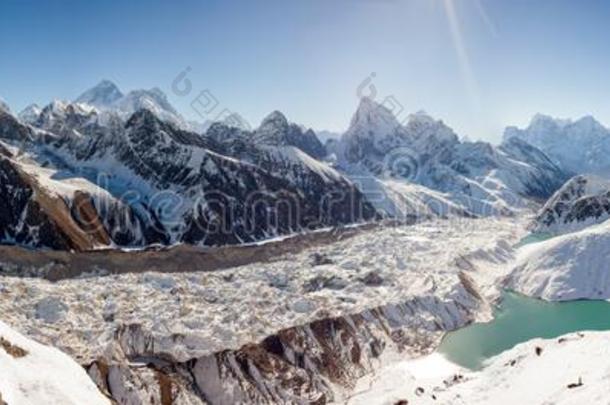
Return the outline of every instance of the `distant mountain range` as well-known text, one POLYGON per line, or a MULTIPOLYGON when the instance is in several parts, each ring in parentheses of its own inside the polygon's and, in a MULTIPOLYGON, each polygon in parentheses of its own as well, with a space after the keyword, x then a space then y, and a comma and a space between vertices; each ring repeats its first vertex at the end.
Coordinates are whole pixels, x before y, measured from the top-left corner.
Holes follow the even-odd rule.
POLYGON ((591 116, 586 116, 575 121, 557 119, 542 115, 536 115, 527 128, 523 129, 509 127, 505 130, 504 139, 518 138, 535 146, 540 149, 565 170, 575 174, 595 174, 605 176, 610 175, 610 162, 608 158, 610 151, 610 129, 605 127, 591 116))
POLYGON ((321 141, 314 131, 290 122, 280 111, 273 111, 253 131, 232 127, 225 123, 212 123, 203 134, 192 131, 191 126, 173 107, 160 89, 134 90, 125 94, 114 84, 106 79, 71 102, 55 101, 43 107, 30 105, 15 117, 6 106, 0 108, 0 189, 12 197, 2 202, 0 222, 3 242, 39 247, 85 250, 103 247, 141 247, 153 244, 187 243, 205 245, 245 243, 293 232, 389 217, 402 220, 420 220, 431 217, 511 215, 537 202, 546 201, 574 172, 574 167, 543 141, 550 130, 560 130, 571 137, 577 127, 590 147, 605 136, 604 128, 588 120, 568 125, 538 117, 528 130, 507 129, 505 141, 497 147, 485 142, 463 142, 448 125, 423 113, 412 114, 403 126, 386 107, 363 97, 346 133, 321 141))

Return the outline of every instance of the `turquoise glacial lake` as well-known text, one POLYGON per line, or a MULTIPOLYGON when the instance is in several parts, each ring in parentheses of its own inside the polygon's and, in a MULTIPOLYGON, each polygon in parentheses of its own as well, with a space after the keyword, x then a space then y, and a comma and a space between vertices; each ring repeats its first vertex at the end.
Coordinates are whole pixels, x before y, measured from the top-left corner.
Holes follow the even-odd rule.
POLYGON ((548 302, 523 296, 512 292, 505 292, 501 304, 495 309, 494 320, 488 323, 476 323, 449 333, 445 336, 438 350, 442 354, 451 361, 463 367, 476 371, 482 367, 484 361, 509 349, 520 343, 536 338, 554 338, 568 333, 580 331, 597 331, 610 330, 610 302, 604 301, 592 301, 548 302))

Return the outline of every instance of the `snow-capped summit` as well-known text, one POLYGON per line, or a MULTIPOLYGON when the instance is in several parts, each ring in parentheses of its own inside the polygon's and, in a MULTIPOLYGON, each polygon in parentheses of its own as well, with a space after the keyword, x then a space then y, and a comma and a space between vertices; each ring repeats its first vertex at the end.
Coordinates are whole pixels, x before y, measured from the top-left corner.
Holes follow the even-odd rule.
POLYGON ((112 82, 108 80, 103 80, 92 88, 81 94, 75 101, 78 103, 84 103, 101 108, 110 108, 112 104, 124 96, 118 87, 112 82))
POLYGON ((593 175, 580 175, 574 177, 564 184, 547 202, 539 212, 532 226, 533 231, 560 234, 577 231, 586 228, 591 225, 603 222, 610 218, 610 181, 593 175))
POLYGON ((149 90, 133 90, 125 94, 112 82, 107 80, 102 80, 99 84, 86 91, 75 100, 75 103, 85 105, 85 104, 93 106, 104 113, 115 113, 125 121, 133 114, 142 109, 147 109, 153 113, 162 120, 167 121, 183 129, 191 130, 195 126, 189 124, 175 109, 171 104, 163 91, 156 87, 149 90))
POLYGON ((265 142, 281 142, 283 136, 288 130, 289 124, 287 119, 284 114, 279 111, 275 110, 264 118, 256 132, 258 139, 265 142))
POLYGON ((7 103, 0 97, 0 110, 7 111, 5 112, 11 113, 11 110, 7 103))
POLYGON ((155 88, 148 90, 135 90, 131 91, 121 98, 115 101, 110 107, 126 119, 137 111, 142 109, 146 109, 152 112, 162 120, 171 122, 173 124, 186 129, 188 126, 185 121, 169 102, 166 95, 159 88, 155 88))
POLYGON ((362 97, 356 111, 351 120, 347 134, 351 134, 361 129, 366 128, 371 135, 381 136, 389 134, 401 126, 392 112, 386 107, 376 102, 368 97, 362 97))
POLYGON ((610 163, 607 158, 610 153, 610 129, 606 128, 592 116, 585 116, 575 121, 562 119, 556 119, 545 115, 537 114, 531 121, 528 127, 524 129, 513 127, 506 128, 504 135, 505 139, 514 138, 519 138, 528 142, 542 150, 565 169, 576 174, 583 174, 590 173, 605 176, 610 175, 610 163))
POLYGON ((425 154, 436 153, 439 148, 449 146, 459 142, 456 134, 441 121, 435 119, 423 112, 411 114, 403 127, 391 110, 367 97, 363 97, 351 121, 350 127, 341 138, 343 157, 350 164, 366 161, 371 162, 382 159, 388 154, 400 148, 411 149, 412 154, 425 154))
POLYGON ((362 97, 357 109, 352 118, 348 130, 342 135, 337 149, 339 160, 349 164, 356 164, 364 161, 373 163, 383 157, 392 147, 401 142, 400 139, 404 139, 406 135, 404 129, 389 109, 367 97, 362 97))
POLYGON ((18 118, 22 121, 28 124, 32 124, 36 122, 42 111, 42 109, 38 105, 34 103, 29 105, 25 108, 18 114, 18 118))
POLYGON ((79 103, 71 103, 60 100, 54 100, 43 108, 38 115, 34 115, 35 108, 30 110, 31 116, 27 120, 23 120, 24 122, 42 129, 53 132, 58 135, 72 135, 81 136, 74 128, 81 127, 98 117, 99 111, 91 105, 79 103))

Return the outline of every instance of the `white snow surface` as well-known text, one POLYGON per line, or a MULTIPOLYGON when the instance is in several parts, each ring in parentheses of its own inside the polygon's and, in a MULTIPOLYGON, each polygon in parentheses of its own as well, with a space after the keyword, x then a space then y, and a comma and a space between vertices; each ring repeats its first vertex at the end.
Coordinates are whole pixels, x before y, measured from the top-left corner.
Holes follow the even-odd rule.
POLYGON ((523 246, 519 250, 515 267, 507 279, 508 287, 529 296, 542 298, 548 300, 601 299, 610 299, 610 272, 608 268, 610 261, 610 223, 606 222, 574 233, 556 237, 545 241, 523 246))
POLYGON ((382 369, 375 376, 361 379, 354 394, 347 403, 353 405, 395 404, 400 400, 407 400, 409 404, 476 405, 552 404, 556 405, 609 404, 608 389, 610 382, 610 370, 601 359, 607 359, 610 354, 610 332, 585 332, 570 334, 558 339, 535 339, 519 345, 489 360, 484 369, 478 372, 468 372, 449 362, 440 355, 435 353, 426 357, 392 364, 382 369), (541 355, 536 355, 536 348, 542 348, 541 355))
POLYGON ((12 405, 28 405, 37 404, 60 405, 80 405, 84 404, 93 405, 109 405, 110 401, 101 394, 98 389, 82 367, 64 353, 57 349, 43 345, 25 337, 0 320, 0 339, 14 347, 25 350, 26 354, 22 357, 10 355, 0 344, 0 394, 2 401, 12 405))

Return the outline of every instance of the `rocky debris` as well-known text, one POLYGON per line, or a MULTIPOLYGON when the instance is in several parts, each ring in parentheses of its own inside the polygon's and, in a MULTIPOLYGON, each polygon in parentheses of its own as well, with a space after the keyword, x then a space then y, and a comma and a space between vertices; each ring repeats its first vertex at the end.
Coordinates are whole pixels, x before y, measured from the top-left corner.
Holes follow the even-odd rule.
POLYGON ((292 310, 298 313, 309 313, 313 312, 316 306, 314 302, 310 300, 304 299, 299 299, 292 304, 292 310))
POLYGON ((339 277, 332 275, 320 275, 308 280, 303 286, 303 290, 305 293, 309 293, 322 290, 326 288, 334 290, 340 290, 345 288, 348 284, 347 282, 339 277))
POLYGON ((571 383, 567 385, 568 390, 569 389, 572 389, 580 387, 584 385, 580 376, 577 383, 571 383))
MULTIPOLYGON (((7 340, 0 336, 0 346, 6 353, 10 355, 14 358, 20 358, 25 357, 28 353, 27 351, 18 346, 12 344, 7 340)), ((1 401, 1 396, 0 399, 1 401)))
POLYGON ((371 271, 366 274, 362 279, 362 281, 365 285, 370 286, 377 287, 383 285, 384 281, 383 277, 376 271, 371 271))
POLYGON ((314 252, 311 256, 311 265, 314 266, 320 266, 333 264, 334 262, 329 258, 325 255, 318 252, 314 252))

